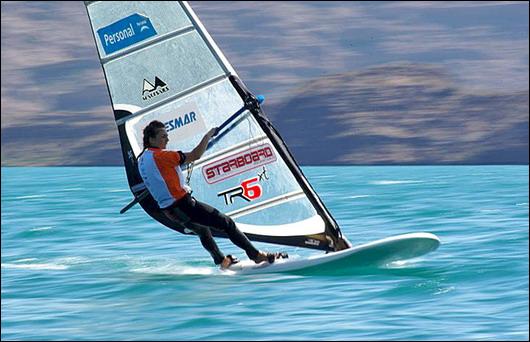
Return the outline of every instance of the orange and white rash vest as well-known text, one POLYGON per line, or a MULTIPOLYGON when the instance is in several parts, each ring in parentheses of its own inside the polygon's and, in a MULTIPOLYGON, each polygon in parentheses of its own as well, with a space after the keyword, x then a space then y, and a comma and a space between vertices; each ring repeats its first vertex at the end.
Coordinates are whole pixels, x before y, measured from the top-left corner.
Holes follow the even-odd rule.
POLYGON ((190 192, 192 191, 185 183, 184 177, 181 170, 180 165, 184 164, 186 157, 181 151, 174 151, 164 150, 157 148, 148 148, 140 157, 138 161, 138 166, 140 174, 147 188, 158 204, 161 209, 167 208, 190 192))

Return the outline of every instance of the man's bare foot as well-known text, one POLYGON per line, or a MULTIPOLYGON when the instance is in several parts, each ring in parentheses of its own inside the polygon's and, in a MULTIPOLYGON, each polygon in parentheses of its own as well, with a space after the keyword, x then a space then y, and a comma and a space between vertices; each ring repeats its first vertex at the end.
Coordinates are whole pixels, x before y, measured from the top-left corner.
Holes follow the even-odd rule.
POLYGON ((262 252, 264 251, 259 251, 258 255, 252 260, 257 264, 258 264, 264 261, 267 261, 268 263, 268 253, 262 252))
POLYGON ((220 269, 228 269, 230 266, 239 262, 239 260, 231 255, 227 255, 223 260, 220 267, 222 268, 220 269))

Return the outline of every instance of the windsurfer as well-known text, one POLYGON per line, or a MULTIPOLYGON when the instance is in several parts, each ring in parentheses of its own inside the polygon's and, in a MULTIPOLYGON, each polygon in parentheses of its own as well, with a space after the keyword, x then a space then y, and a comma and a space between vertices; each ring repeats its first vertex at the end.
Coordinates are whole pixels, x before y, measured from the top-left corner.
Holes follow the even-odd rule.
POLYGON ((248 239, 237 227, 232 219, 209 205, 201 202, 191 196, 191 189, 185 184, 183 175, 180 166, 187 163, 191 163, 199 159, 205 151, 209 141, 216 132, 216 128, 211 129, 191 152, 185 153, 178 151, 165 150, 169 139, 164 123, 154 120, 143 129, 143 137, 144 151, 140 156, 138 162, 138 168, 147 188, 158 204, 162 211, 168 218, 181 224, 198 235, 203 246, 212 256, 215 263, 223 268, 227 268, 231 265, 238 262, 237 258, 230 255, 225 256, 219 249, 211 234, 211 228, 224 231, 235 245, 245 250, 248 257, 256 263, 266 262, 273 263, 276 258, 286 257, 286 253, 266 253, 255 248, 248 239))

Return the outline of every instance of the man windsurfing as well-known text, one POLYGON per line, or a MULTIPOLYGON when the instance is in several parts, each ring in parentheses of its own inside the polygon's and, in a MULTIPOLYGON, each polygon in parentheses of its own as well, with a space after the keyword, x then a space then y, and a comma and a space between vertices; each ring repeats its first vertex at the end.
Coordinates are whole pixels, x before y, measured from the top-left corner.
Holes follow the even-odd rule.
POLYGON ((215 264, 225 269, 239 261, 231 255, 225 255, 221 252, 211 234, 211 228, 224 231, 235 245, 245 250, 248 257, 256 263, 266 262, 273 263, 276 258, 288 256, 284 253, 266 253, 255 248, 248 239, 237 227, 231 218, 212 207, 195 199, 191 194, 191 188, 186 185, 180 166, 198 160, 206 150, 209 140, 215 135, 217 128, 211 129, 191 152, 173 151, 165 149, 169 140, 164 123, 155 120, 149 123, 143 130, 143 140, 144 150, 138 160, 138 168, 144 183, 162 211, 168 218, 186 227, 198 235, 203 246, 211 255, 215 264))

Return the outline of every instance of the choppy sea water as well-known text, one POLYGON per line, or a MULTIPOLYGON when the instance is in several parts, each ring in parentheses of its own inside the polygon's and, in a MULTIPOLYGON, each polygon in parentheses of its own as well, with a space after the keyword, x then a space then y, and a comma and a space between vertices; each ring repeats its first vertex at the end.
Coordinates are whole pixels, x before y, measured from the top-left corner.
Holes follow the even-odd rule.
MULTIPOLYGON (((304 173, 352 243, 359 244, 394 235, 418 231, 433 232, 443 242, 438 250, 420 259, 386 268, 364 268, 342 274, 268 274, 248 276, 229 276, 218 271, 195 237, 181 235, 154 222, 137 206, 122 216, 117 212, 131 200, 123 168, 1 168, 1 340, 386 340, 529 340, 528 166, 404 166, 400 167, 302 167, 304 173)), ((226 240, 217 239, 225 253, 244 254, 226 240)), ((291 255, 307 255, 307 250, 287 248, 291 255)), ((279 249, 274 245, 256 244, 261 248, 279 249)))

